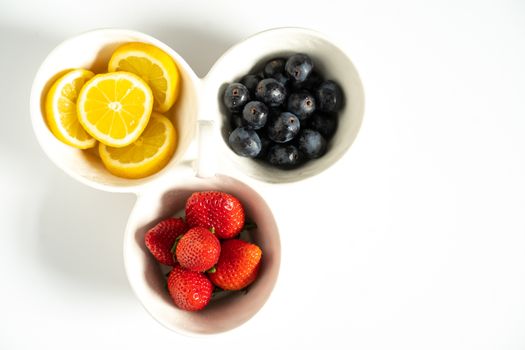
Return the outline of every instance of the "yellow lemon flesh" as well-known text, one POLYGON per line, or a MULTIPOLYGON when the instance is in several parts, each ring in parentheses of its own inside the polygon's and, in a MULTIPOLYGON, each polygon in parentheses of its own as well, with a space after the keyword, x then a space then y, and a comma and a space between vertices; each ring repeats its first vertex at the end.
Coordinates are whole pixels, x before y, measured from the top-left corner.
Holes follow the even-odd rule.
POLYGON ((177 134, 174 127, 168 118, 154 111, 146 128, 140 137, 134 142, 126 147, 120 148, 110 147, 100 143, 99 146, 99 153, 103 163, 109 171, 113 174, 121 177, 133 179, 142 178, 153 174, 159 171, 169 162, 175 151, 177 143, 177 134))
POLYGON ((79 94, 77 102, 77 112, 80 123, 89 134, 99 141, 109 146, 116 147, 124 147, 137 140, 146 127, 150 118, 153 104, 153 97, 150 87, 141 78, 134 74, 126 72, 115 72, 96 75, 83 86, 79 94))
POLYGON ((109 62, 108 67, 108 72, 123 71, 134 73, 139 76, 151 87, 154 98, 154 110, 162 113, 168 111, 174 104, 179 94, 180 86, 180 76, 176 65, 172 57, 162 50, 152 45, 139 42, 133 42, 124 44, 116 49, 109 62))
POLYGON ((52 85, 46 96, 45 103, 45 119, 52 133, 61 141, 71 146, 81 149, 86 149, 94 147, 96 143, 95 139, 85 131, 79 121, 77 114, 77 98, 82 87, 86 82, 94 76, 93 72, 83 69, 75 69, 67 72, 52 85))

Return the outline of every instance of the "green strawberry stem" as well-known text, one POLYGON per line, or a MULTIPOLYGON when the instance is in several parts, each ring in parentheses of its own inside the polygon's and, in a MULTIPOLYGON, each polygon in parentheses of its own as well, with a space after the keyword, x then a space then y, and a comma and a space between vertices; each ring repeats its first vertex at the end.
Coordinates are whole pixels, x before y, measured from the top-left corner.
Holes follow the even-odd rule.
POLYGON ((216 267, 214 266, 212 267, 205 272, 209 273, 215 273, 216 271, 216 267))
POLYGON ((176 239, 170 251, 171 253, 175 255, 177 246, 179 242, 183 235, 179 235, 176 239))

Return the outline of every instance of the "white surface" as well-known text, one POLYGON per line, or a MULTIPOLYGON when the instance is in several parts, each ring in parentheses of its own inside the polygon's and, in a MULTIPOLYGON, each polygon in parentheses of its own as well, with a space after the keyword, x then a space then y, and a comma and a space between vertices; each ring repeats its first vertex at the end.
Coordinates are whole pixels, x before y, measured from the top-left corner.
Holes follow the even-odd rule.
POLYGON ((73 2, 1 1, 0 6, 0 97, 2 126, 0 130, 0 218, 2 225, 0 240, 0 349, 68 348, 87 349, 117 347, 136 349, 172 346, 208 349, 266 349, 274 345, 366 349, 525 349, 525 137, 525 40, 525 5, 522 1, 482 2, 349 2, 298 2, 266 1, 257 6, 247 2, 161 1, 91 1, 83 7, 73 2), (185 337, 166 330, 153 320, 134 297, 123 273, 122 242, 126 221, 134 201, 131 195, 106 193, 90 189, 59 171, 42 153, 31 130, 28 106, 30 85, 37 68, 48 52, 66 37, 97 27, 127 27, 151 34, 177 50, 201 77, 228 47, 248 35, 271 27, 291 25, 315 28, 341 42, 358 69, 365 87, 366 107, 364 122, 355 144, 340 162, 308 183, 257 186, 274 212, 281 232, 282 258, 279 280, 272 297, 260 313, 241 328, 219 336, 200 339, 185 337))

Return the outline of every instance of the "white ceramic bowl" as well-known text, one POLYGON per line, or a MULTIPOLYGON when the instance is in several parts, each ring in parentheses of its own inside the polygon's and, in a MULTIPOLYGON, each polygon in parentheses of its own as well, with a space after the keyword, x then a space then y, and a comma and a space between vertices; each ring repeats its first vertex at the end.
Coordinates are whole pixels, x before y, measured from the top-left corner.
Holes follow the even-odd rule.
POLYGON ((64 42, 52 51, 38 70, 33 84, 30 104, 33 129, 43 150, 58 167, 77 180, 91 187, 108 191, 134 193, 139 197, 129 219, 124 240, 124 258, 127 276, 133 290, 148 312, 158 321, 169 329, 186 334, 212 334, 226 331, 241 325, 256 314, 268 299, 276 283, 280 265, 281 253, 278 226, 268 205, 252 186, 258 184, 257 180, 274 183, 304 180, 325 170, 344 155, 354 140, 361 124, 364 108, 363 89, 357 73, 349 58, 334 44, 317 32, 305 29, 283 28, 268 31, 255 35, 236 45, 223 55, 204 79, 199 79, 181 56, 157 39, 135 31, 110 29, 98 30, 79 35, 64 42), (97 73, 104 71, 111 54, 118 45, 130 41, 142 41, 158 46, 172 56, 177 63, 182 77, 181 95, 176 105, 168 114, 178 130, 179 142, 175 156, 161 172, 143 179, 129 180, 111 175, 93 153, 73 149, 57 140, 48 129, 44 119, 42 104, 47 91, 60 72, 68 68, 85 67, 97 73), (331 142, 327 155, 296 170, 284 171, 236 156, 224 142, 225 117, 219 100, 225 84, 239 79, 257 64, 262 64, 267 58, 301 51, 310 55, 327 79, 335 79, 343 88, 346 99, 345 108, 340 114, 338 131, 331 142), (177 309, 172 303, 165 287, 165 276, 144 245, 144 233, 162 219, 173 215, 183 209, 186 198, 194 191, 221 190, 237 196, 245 206, 247 214, 259 226, 252 236, 263 252, 263 260, 259 276, 246 295, 234 295, 214 302, 203 311, 191 313, 177 309), (197 124, 199 128, 198 156, 192 156, 188 150, 197 140, 197 124), (236 180, 232 174, 246 179, 247 184, 236 180))
POLYGON ((185 153, 195 138, 197 119, 215 120, 217 124, 215 139, 216 147, 213 151, 217 154, 220 172, 243 174, 255 179, 273 183, 299 181, 320 173, 340 159, 347 151, 357 136, 364 114, 364 92, 358 73, 347 55, 335 44, 318 32, 299 28, 280 28, 266 31, 255 35, 234 46, 219 59, 205 78, 200 80, 180 55, 159 40, 135 31, 112 29, 96 30, 82 34, 65 41, 53 50, 40 67, 33 83, 30 104, 32 123, 37 138, 43 150, 57 166, 76 179, 92 187, 114 192, 136 192, 146 185, 153 183, 187 158, 185 153), (94 153, 74 149, 58 141, 48 129, 43 116, 43 101, 49 87, 62 71, 69 68, 84 67, 98 73, 105 70, 111 53, 118 45, 130 41, 142 41, 156 45, 172 56, 177 63, 182 76, 182 88, 179 100, 169 114, 176 126, 180 136, 178 148, 173 159, 161 172, 144 179, 133 180, 116 177, 107 171, 94 153), (228 128, 224 109, 221 104, 221 96, 227 84, 239 79, 257 65, 272 57, 288 55, 295 52, 301 52, 309 54, 325 78, 336 80, 342 87, 345 97, 344 109, 340 112, 337 132, 329 143, 327 153, 322 157, 294 170, 281 170, 263 163, 237 156, 226 144, 228 128))
POLYGON ((40 67, 35 77, 32 87, 30 101, 30 112, 34 132, 43 150, 58 167, 77 180, 92 187, 113 192, 137 192, 159 179, 171 168, 182 162, 188 148, 195 138, 197 119, 200 86, 201 82, 187 63, 175 51, 155 38, 139 32, 127 30, 113 29, 101 29, 84 33, 66 40, 59 45, 49 54, 40 67), (175 155, 166 167, 158 173, 144 179, 125 179, 113 175, 106 170, 95 151, 82 151, 69 146, 56 139, 47 126, 43 114, 45 97, 52 84, 64 70, 72 68, 85 68, 97 73, 107 72, 107 65, 112 54, 119 45, 133 41, 138 41, 153 44, 171 55, 177 64, 181 75, 181 86, 180 95, 176 104, 166 115, 173 121, 178 133, 178 145, 175 155))
POLYGON ((139 197, 128 222, 124 240, 124 259, 126 272, 130 283, 136 295, 149 313, 164 326, 179 333, 197 335, 220 333, 238 327, 256 314, 268 299, 276 283, 279 271, 281 254, 279 234, 276 222, 270 209, 262 197, 246 184, 227 176, 216 176, 202 179, 194 176, 191 170, 180 168, 176 172, 179 180, 176 185, 157 192, 150 192, 139 197), (237 197, 245 208, 246 216, 257 224, 257 228, 251 232, 253 240, 263 251, 261 266, 257 279, 250 285, 248 294, 238 292, 218 300, 212 300, 206 308, 197 312, 189 312, 178 309, 171 300, 166 288, 166 279, 160 267, 144 245, 144 236, 147 230, 163 219, 183 211, 186 199, 195 191, 214 190, 227 192, 237 197))
POLYGON ((345 154, 357 136, 364 115, 364 94, 362 84, 356 69, 347 55, 335 44, 319 32, 300 28, 278 28, 259 33, 241 42, 230 49, 218 60, 204 80, 204 94, 206 115, 216 118, 218 125, 217 131, 222 142, 218 142, 218 152, 221 164, 227 164, 230 168, 256 179, 273 183, 279 183, 303 180, 320 173, 330 167, 345 154), (345 98, 345 104, 339 115, 338 129, 328 145, 327 153, 321 158, 313 160, 294 170, 282 170, 251 159, 237 156, 227 145, 229 126, 225 109, 222 105, 222 95, 227 84, 237 81, 256 67, 261 68, 268 59, 289 56, 294 53, 305 53, 311 56, 315 66, 326 79, 335 80, 342 88, 345 98))

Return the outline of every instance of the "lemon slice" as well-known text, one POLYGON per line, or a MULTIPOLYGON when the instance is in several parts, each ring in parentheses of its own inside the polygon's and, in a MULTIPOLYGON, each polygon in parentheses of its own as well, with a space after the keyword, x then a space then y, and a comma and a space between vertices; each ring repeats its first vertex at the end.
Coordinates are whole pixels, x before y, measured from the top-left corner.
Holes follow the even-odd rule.
POLYGON ((134 143, 122 148, 116 148, 107 146, 101 143, 99 145, 99 152, 102 162, 111 173, 121 177, 134 179, 141 178, 154 174, 163 168, 169 161, 175 152, 177 141, 177 134, 174 127, 168 118, 154 111, 146 128, 140 137, 134 143))
POLYGON ((167 111, 174 105, 179 93, 180 77, 176 64, 170 55, 153 45, 139 42, 131 42, 118 47, 112 56, 107 67, 109 72, 120 71, 124 71, 133 73, 141 77, 151 87, 154 97, 154 110, 162 113, 167 111))
POLYGON ((124 147, 137 140, 147 125, 152 111, 153 99, 151 89, 142 79, 134 74, 123 72, 115 72, 96 75, 83 86, 79 94, 77 102, 77 111, 80 123, 89 134, 99 141, 107 145, 115 147, 124 147))
POLYGON ((78 94, 85 82, 92 78, 94 74, 88 70, 82 69, 75 69, 67 72, 54 83, 47 94, 45 102, 45 117, 48 125, 52 133, 61 141, 71 146, 81 149, 87 149, 95 146, 96 140, 85 131, 78 120, 76 106, 78 94))

